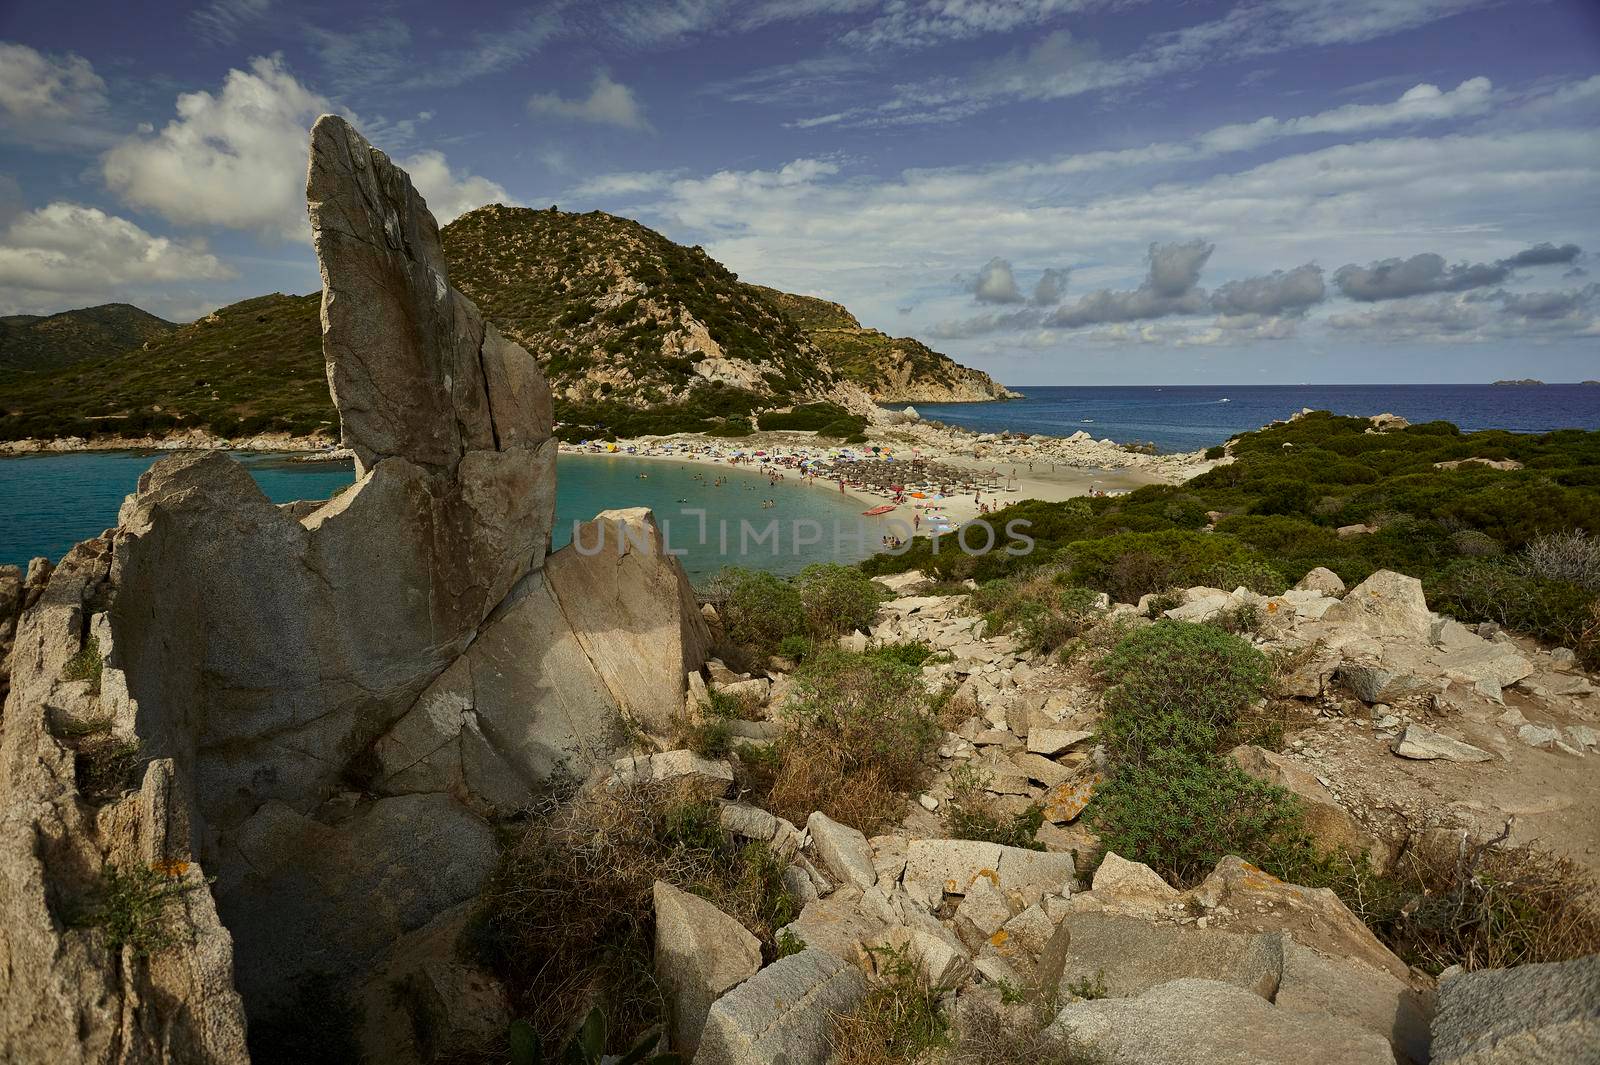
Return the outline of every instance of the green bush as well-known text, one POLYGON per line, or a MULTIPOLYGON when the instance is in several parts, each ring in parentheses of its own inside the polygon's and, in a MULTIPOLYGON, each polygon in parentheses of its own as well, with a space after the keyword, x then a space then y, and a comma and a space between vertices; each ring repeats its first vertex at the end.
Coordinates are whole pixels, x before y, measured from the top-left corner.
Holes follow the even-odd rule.
POLYGON ((1145 863, 1173 884, 1186 887, 1204 878, 1219 859, 1232 854, 1269 867, 1277 864, 1279 853, 1304 848, 1304 828, 1297 803, 1286 790, 1249 776, 1228 760, 1182 748, 1150 751, 1141 762, 1120 762, 1095 793, 1086 814, 1105 846, 1125 858, 1145 863))
POLYGON ((814 637, 820 639, 833 639, 853 631, 869 629, 884 595, 884 590, 859 569, 834 563, 820 563, 807 566, 792 582, 798 591, 807 631, 814 637))
POLYGON ((985 614, 990 632, 1011 631, 1024 646, 1046 652, 1053 651, 1082 634, 1104 614, 1097 602, 1099 594, 1094 589, 1065 583, 1068 574, 1055 568, 1043 567, 1015 577, 993 581, 980 587, 973 597, 973 605, 985 614))
POLYGON ((1114 762, 1135 765, 1164 750, 1174 749, 1197 754, 1215 754, 1242 713, 1263 693, 1271 675, 1270 662, 1262 652, 1237 637, 1210 626, 1163 620, 1130 633, 1101 661, 1100 673, 1112 685, 1105 693, 1101 735, 1114 762))
POLYGON ((776 652, 785 638, 802 634, 807 628, 806 613, 800 591, 791 583, 770 573, 729 566, 719 574, 714 584, 713 594, 722 601, 721 615, 728 638, 765 656, 776 652))
POLYGON ((1508 629, 1574 648, 1587 669, 1600 667, 1600 599, 1578 584, 1543 579, 1502 558, 1476 558, 1460 560, 1447 567, 1434 585, 1432 599, 1437 608, 1466 622, 1493 621, 1508 629))

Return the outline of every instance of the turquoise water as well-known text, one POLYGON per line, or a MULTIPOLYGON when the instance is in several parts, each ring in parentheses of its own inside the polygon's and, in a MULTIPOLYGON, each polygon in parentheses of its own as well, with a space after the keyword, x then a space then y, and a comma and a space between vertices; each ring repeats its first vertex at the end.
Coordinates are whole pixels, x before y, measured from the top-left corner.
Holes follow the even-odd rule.
MULTIPOLYGON (((856 562, 877 550, 879 537, 888 530, 882 519, 862 518, 863 504, 823 488, 801 486, 793 479, 773 485, 758 473, 711 465, 695 465, 612 456, 563 455, 559 458, 554 547, 571 542, 573 523, 587 520, 603 509, 649 506, 666 528, 670 548, 683 551, 682 561, 693 582, 702 584, 725 564, 735 563, 787 574, 815 561, 856 562), (702 516, 687 512, 703 508, 705 540, 701 542, 702 516), (776 535, 763 535, 776 520, 776 535)), ((0 564, 24 565, 38 555, 57 560, 75 543, 113 526, 123 498, 135 489, 139 477, 160 455, 125 452, 103 452, 0 458, 0 564)), ((354 480, 351 462, 300 462, 274 455, 236 454, 273 502, 326 498, 354 480)))

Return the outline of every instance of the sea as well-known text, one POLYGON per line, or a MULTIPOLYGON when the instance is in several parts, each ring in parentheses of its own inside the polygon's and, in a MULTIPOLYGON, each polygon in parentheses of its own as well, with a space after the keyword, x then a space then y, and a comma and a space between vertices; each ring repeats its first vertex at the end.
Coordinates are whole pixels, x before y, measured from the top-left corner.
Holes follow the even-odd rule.
MULTIPOLYGON (((823 486, 799 484, 794 473, 774 485, 761 473, 736 468, 604 455, 562 454, 558 460, 554 550, 571 543, 574 526, 607 509, 642 506, 651 508, 694 585, 702 588, 726 565, 735 564, 787 575, 819 560, 853 563, 881 550, 881 537, 890 531, 885 519, 863 516, 864 503, 823 486)), ((137 487, 138 478, 163 454, 144 452, 85 452, 0 458, 0 563, 25 567, 37 555, 58 561, 73 544, 115 525, 122 500, 137 487)), ((307 461, 278 454, 234 453, 273 502, 327 498, 355 480, 351 461, 307 461)))
POLYGON ((1544 432, 1563 428, 1600 429, 1600 386, 1573 384, 1508 386, 1472 385, 1288 385, 1104 386, 1014 386, 1024 399, 993 403, 915 404, 920 417, 983 432, 1012 431, 1067 436, 1080 430, 1121 443, 1150 442, 1165 452, 1193 451, 1220 443, 1237 433, 1252 430, 1306 408, 1362 417, 1392 412, 1414 423, 1445 419, 1468 431, 1496 428, 1519 432, 1544 432))
MULTIPOLYGON (((1446 419, 1468 430, 1493 428, 1537 433, 1562 428, 1600 429, 1600 385, 1528 386, 1452 385, 1160 386, 1055 386, 1019 388, 1027 398, 997 403, 916 405, 920 416, 980 431, 1016 431, 1065 436, 1080 430, 1119 442, 1152 442, 1163 451, 1189 451, 1213 445, 1307 407, 1360 416, 1389 412, 1416 422, 1446 419)), ((857 561, 879 550, 886 520, 862 517, 860 501, 790 479, 772 486, 764 475, 746 470, 615 456, 566 454, 559 458, 554 547, 570 543, 573 525, 611 507, 647 506, 655 510, 692 581, 703 587, 724 564, 734 563, 788 575, 817 560, 857 561)), ((118 508, 159 453, 90 452, 0 458, 0 563, 24 566, 36 555, 58 560, 74 543, 115 525, 118 508)), ((354 480, 350 462, 308 462, 268 454, 236 454, 273 502, 326 498, 354 480)))

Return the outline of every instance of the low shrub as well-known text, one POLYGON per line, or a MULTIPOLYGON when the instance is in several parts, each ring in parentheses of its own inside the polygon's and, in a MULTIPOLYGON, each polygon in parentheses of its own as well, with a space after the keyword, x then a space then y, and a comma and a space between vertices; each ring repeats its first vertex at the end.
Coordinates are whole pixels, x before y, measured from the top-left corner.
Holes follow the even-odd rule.
POLYGON ((1569 960, 1600 952, 1600 882, 1571 862, 1530 846, 1509 846, 1502 837, 1476 843, 1429 834, 1410 841, 1387 873, 1378 874, 1363 861, 1352 857, 1318 855, 1287 863, 1272 872, 1308 886, 1331 888, 1403 961, 1435 974, 1454 964, 1470 970, 1569 960))
POLYGON ((948 1043, 949 1025, 939 1007, 939 995, 925 984, 914 961, 904 952, 881 947, 874 950, 879 977, 859 1006, 839 1019, 833 1035, 833 1051, 829 1065, 886 1065, 921 1062, 948 1043))
POLYGON ((1145 863, 1171 883, 1181 887, 1191 886, 1204 878, 1221 858, 1233 854, 1272 868, 1280 852, 1292 852, 1306 846, 1299 806, 1286 790, 1249 776, 1232 763, 1215 755, 1184 750, 1158 750, 1135 762, 1118 763, 1095 793, 1085 814, 1105 846, 1123 857, 1145 863))
POLYGON ((1468 622, 1492 621, 1508 629, 1574 648, 1586 668, 1600 668, 1600 630, 1596 626, 1597 595, 1578 584, 1541 578, 1513 560, 1489 558, 1462 559, 1448 566, 1432 587, 1432 601, 1442 610, 1468 622))
POLYGON ((1066 584, 1066 571, 1053 567, 1043 567, 1014 577, 993 581, 979 588, 973 597, 973 605, 985 614, 990 632, 1011 631, 1024 646, 1048 653, 1083 634, 1103 613, 1097 602, 1099 594, 1094 589, 1066 584))
POLYGON ((952 796, 944 807, 944 822, 950 838, 997 843, 1006 846, 1035 850, 1046 849, 1035 838, 1043 822, 1043 808, 1035 804, 1019 814, 1009 815, 1000 812, 995 801, 984 789, 987 782, 982 771, 969 764, 960 767, 952 773, 951 786, 952 796))
POLYGON ((806 628, 806 612, 800 591, 791 583, 770 573, 729 566, 720 573, 713 584, 712 595, 721 602, 720 612, 726 634, 731 641, 750 648, 763 657, 776 652, 785 638, 802 634, 806 628))
POLYGON ((820 563, 807 566, 798 574, 793 583, 798 592, 807 632, 814 638, 830 640, 853 631, 869 629, 886 591, 858 569, 834 563, 820 563))
POLYGON ((1148 757, 1167 750, 1209 754, 1218 752, 1242 712, 1263 693, 1271 676, 1270 662, 1262 652, 1240 639, 1211 626, 1162 620, 1132 632, 1101 661, 1100 674, 1112 685, 1105 693, 1101 737, 1115 762, 1136 765, 1148 757))
POLYGON ((178 943, 178 932, 169 909, 171 901, 202 886, 202 881, 185 877, 188 863, 175 863, 170 869, 135 864, 125 868, 109 862, 102 868, 95 907, 73 923, 101 928, 105 933, 107 944, 114 952, 128 946, 136 957, 150 957, 178 943))
POLYGON ((833 648, 817 648, 794 675, 795 691, 783 713, 789 727, 778 745, 778 762, 765 803, 778 814, 802 824, 814 809, 869 834, 898 819, 904 807, 904 793, 920 786, 926 772, 926 757, 942 734, 917 668, 884 654, 856 654, 833 648))

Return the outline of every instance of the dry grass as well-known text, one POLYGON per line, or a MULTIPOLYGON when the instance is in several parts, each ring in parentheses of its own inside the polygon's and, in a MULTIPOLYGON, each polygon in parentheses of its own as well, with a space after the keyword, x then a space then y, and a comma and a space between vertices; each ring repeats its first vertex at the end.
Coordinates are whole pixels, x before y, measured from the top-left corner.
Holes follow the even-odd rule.
POLYGON ((1487 842, 1446 842, 1436 835, 1416 838, 1403 848, 1390 873, 1379 875, 1349 857, 1326 858, 1316 869, 1285 870, 1295 882, 1331 887, 1392 951, 1405 961, 1435 974, 1456 963, 1469 970, 1568 960, 1600 952, 1600 883, 1572 862, 1530 846, 1507 846, 1503 835, 1487 842))
POLYGON ((871 835, 900 818, 904 808, 904 793, 920 786, 927 773, 926 758, 942 734, 917 669, 890 655, 859 655, 831 649, 813 654, 795 676, 797 697, 784 712, 788 728, 777 748, 777 762, 766 785, 765 806, 796 823, 803 823, 814 809, 871 835))
POLYGON ((1017 1018, 986 1010, 971 1010, 963 1013, 961 1028, 955 1044, 943 1060, 943 1065, 1097 1065, 1100 1059, 1088 1051, 1056 1038, 1048 1038, 1042 1033, 1054 1016, 1037 1016, 1033 1024, 1015 1022, 1017 1018))
POLYGON ((902 953, 880 947, 876 952, 879 977, 857 1009, 839 1019, 833 1037, 833 1051, 829 1065, 908 1065, 936 1060, 935 1054, 948 1044, 948 1023, 939 1009, 938 996, 920 979, 915 965, 902 953))
POLYGON ((486 892, 485 954, 508 985, 516 1012, 529 1020, 548 1045, 561 1045, 576 1021, 598 1004, 608 1018, 610 1035, 620 1047, 661 1022, 664 1002, 653 977, 653 884, 658 879, 706 898, 759 936, 769 957, 776 954, 775 931, 796 916, 795 901, 782 889, 783 862, 764 844, 741 845, 720 828, 717 808, 663 785, 642 785, 599 792, 541 810, 523 836, 508 847, 499 870, 486 892))

